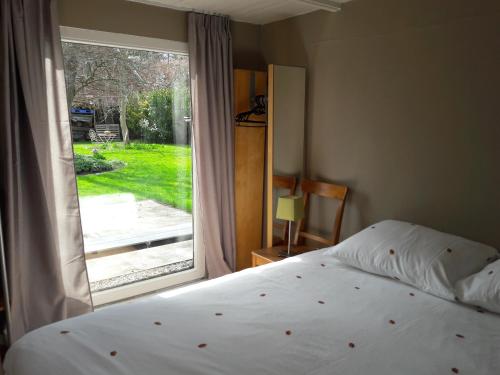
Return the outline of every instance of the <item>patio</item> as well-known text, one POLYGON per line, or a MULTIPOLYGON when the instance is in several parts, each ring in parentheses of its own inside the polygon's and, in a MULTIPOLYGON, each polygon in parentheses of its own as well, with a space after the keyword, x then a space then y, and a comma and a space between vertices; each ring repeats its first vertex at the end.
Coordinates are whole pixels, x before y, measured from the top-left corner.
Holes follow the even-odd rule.
POLYGON ((192 267, 193 261, 192 234, 192 214, 149 200, 137 201, 133 194, 113 194, 79 198, 89 279, 93 291, 103 290, 175 272, 192 267))

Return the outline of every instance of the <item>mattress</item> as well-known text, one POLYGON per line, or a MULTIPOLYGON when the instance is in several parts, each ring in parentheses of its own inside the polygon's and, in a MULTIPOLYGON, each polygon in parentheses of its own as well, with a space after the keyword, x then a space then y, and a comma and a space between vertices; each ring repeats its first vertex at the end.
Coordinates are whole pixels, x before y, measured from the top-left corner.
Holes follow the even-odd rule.
POLYGON ((474 308, 438 298, 391 279, 373 275, 344 265, 319 250, 279 262, 240 272, 217 279, 178 289, 146 299, 105 308, 93 313, 56 323, 29 333, 12 346, 6 357, 5 368, 8 375, 117 375, 214 374, 243 375, 247 374, 372 375, 412 375, 451 374, 498 375, 500 371, 500 315, 478 311, 474 308))

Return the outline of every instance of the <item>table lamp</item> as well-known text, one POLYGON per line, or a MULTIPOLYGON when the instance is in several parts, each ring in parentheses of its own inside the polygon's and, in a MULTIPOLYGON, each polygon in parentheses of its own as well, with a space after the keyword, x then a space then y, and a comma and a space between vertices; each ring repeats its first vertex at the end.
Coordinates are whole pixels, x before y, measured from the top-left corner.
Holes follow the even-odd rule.
POLYGON ((302 197, 294 196, 286 196, 282 197, 279 197, 277 207, 276 219, 286 220, 289 222, 288 235, 288 251, 280 253, 280 256, 285 257, 291 257, 291 226, 292 222, 298 221, 304 217, 304 203, 302 197))

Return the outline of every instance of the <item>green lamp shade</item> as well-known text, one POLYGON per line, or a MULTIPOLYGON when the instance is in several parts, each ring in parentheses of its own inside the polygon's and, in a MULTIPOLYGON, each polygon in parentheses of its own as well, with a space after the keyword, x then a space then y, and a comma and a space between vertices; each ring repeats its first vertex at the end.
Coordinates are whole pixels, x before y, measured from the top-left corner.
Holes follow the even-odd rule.
POLYGON ((278 219, 290 221, 298 221, 304 217, 304 205, 302 197, 294 196, 285 196, 283 197, 279 197, 278 201, 276 217, 278 219))

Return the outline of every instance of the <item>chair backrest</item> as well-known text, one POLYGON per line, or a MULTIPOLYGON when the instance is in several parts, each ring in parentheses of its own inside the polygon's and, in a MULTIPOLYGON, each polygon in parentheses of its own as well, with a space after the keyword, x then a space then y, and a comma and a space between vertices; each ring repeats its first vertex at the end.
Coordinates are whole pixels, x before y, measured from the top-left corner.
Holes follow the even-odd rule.
POLYGON ((284 189, 289 190, 290 194, 291 195, 295 194, 297 179, 293 176, 283 176, 273 175, 273 188, 276 189, 284 189))
POLYGON ((96 134, 95 130, 91 129, 90 131, 89 129, 89 137, 91 141, 91 142, 95 143, 99 143, 100 142, 98 138, 97 133, 96 134))
MULTIPOLYGON (((283 176, 273 175, 273 189, 287 190, 287 195, 294 195, 296 190, 297 181, 296 177, 292 176, 283 176)), ((273 229, 276 229, 279 236, 274 236, 273 243, 275 245, 286 240, 288 235, 288 226, 286 222, 273 222, 273 229)))
POLYGON ((301 189, 303 193, 305 210, 307 210, 311 194, 317 195, 324 198, 334 199, 340 201, 336 211, 335 220, 331 238, 327 238, 305 231, 306 221, 304 218, 299 222, 296 230, 294 243, 298 245, 300 238, 308 239, 330 246, 337 244, 339 242, 341 226, 346 198, 349 190, 346 186, 332 184, 324 182, 315 181, 304 179, 301 184, 301 189))

